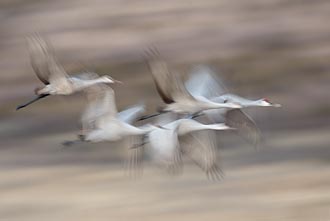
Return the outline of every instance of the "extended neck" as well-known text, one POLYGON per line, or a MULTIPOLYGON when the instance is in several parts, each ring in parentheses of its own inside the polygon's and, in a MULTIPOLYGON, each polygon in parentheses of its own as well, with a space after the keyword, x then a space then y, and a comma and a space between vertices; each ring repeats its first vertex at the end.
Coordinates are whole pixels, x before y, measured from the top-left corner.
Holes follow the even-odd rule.
POLYGON ((178 130, 178 134, 181 136, 195 131, 208 130, 225 130, 230 129, 229 127, 222 123, 218 124, 203 124, 198 122, 194 120, 188 119, 183 119, 185 120, 180 120, 178 130))
POLYGON ((214 124, 204 125, 204 129, 217 130, 226 130, 231 129, 231 128, 227 126, 223 123, 219 123, 221 124, 214 124))
POLYGON ((252 101, 248 102, 247 106, 261 106, 261 104, 263 100, 250 100, 252 101))
POLYGON ((231 102, 239 104, 243 107, 256 106, 256 102, 257 104, 258 100, 253 100, 247 99, 237 95, 231 94, 225 94, 218 97, 213 98, 212 101, 220 103, 231 102))
POLYGON ((222 123, 220 124, 203 124, 196 122, 195 126, 191 128, 192 133, 194 131, 205 130, 225 130, 229 129, 229 127, 222 123))
POLYGON ((212 101, 208 101, 210 102, 207 102, 208 109, 212 109, 227 108, 241 108, 242 106, 238 104, 227 102, 229 103, 217 103, 212 101))
POLYGON ((109 82, 104 79, 105 78, 100 77, 100 78, 93 79, 83 80, 76 78, 72 78, 71 80, 73 84, 76 89, 77 90, 81 90, 94 85, 97 84, 103 83, 107 83, 109 82))
POLYGON ((177 126, 178 134, 181 136, 192 132, 197 131, 208 129, 207 125, 202 124, 194 120, 190 119, 180 119, 182 120, 178 120, 176 124, 177 126))

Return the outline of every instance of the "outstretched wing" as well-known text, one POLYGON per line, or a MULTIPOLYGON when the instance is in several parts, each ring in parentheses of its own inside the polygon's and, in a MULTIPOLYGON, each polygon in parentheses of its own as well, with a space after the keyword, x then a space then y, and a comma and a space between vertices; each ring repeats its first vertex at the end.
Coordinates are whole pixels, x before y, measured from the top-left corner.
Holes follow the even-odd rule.
POLYGON ((182 81, 177 74, 170 71, 168 66, 166 62, 160 57, 160 53, 155 49, 147 51, 147 63, 154 80, 157 90, 160 96, 164 102, 168 104, 176 101, 182 98, 187 99, 194 99, 185 87, 182 81))
POLYGON ((182 168, 181 153, 180 147, 178 141, 178 136, 175 127, 172 123, 171 125, 164 125, 165 129, 161 128, 153 130, 148 136, 148 140, 151 148, 150 149, 153 160, 157 162, 161 165, 166 167, 171 174, 176 174, 180 172, 182 168))
POLYGON ((238 133, 238 134, 251 143, 256 147, 259 145, 260 141, 260 131, 255 122, 246 114, 241 110, 238 109, 228 110, 225 117, 226 125, 235 128, 238 133))
POLYGON ((134 178, 141 177, 143 173, 143 167, 144 147, 144 141, 143 137, 139 136, 130 136, 129 139, 124 140, 128 143, 128 147, 126 148, 128 152, 127 165, 127 169, 128 175, 132 178, 134 178))
POLYGON ((28 42, 30 54, 31 64, 37 76, 45 85, 50 83, 57 87, 60 90, 71 86, 67 78, 67 74, 64 69, 57 61, 53 49, 49 43, 39 35, 35 34, 28 39, 28 42))
POLYGON ((214 180, 219 180, 224 175, 217 163, 217 146, 216 131, 204 130, 203 131, 193 132, 189 134, 180 137, 180 145, 184 155, 188 156, 198 166, 205 172, 208 177, 214 180))
POLYGON ((117 114, 117 116, 120 120, 125 122, 129 124, 133 124, 137 119, 137 118, 141 116, 141 115, 145 110, 145 106, 143 105, 137 105, 122 111, 117 114))
POLYGON ((33 69, 35 73, 39 79, 41 81, 45 84, 49 84, 49 78, 50 74, 49 65, 49 58, 53 56, 52 54, 53 52, 49 45, 50 44, 47 44, 45 40, 40 37, 39 35, 35 34, 27 39, 28 41, 28 46, 30 58, 30 61, 33 69))
POLYGON ((175 102, 185 101, 189 100, 194 101, 195 99, 189 92, 186 88, 182 80, 178 74, 174 74, 172 75, 171 84, 171 93, 173 98, 175 102))
POLYGON ((158 51, 154 50, 150 50, 146 52, 146 54, 147 64, 152 75, 157 91, 164 102, 168 104, 174 102, 173 98, 171 94, 171 77, 172 75, 169 70, 167 64, 164 60, 162 60, 158 51))
POLYGON ((87 99, 87 106, 82 116, 82 121, 83 129, 95 129, 96 127, 100 127, 108 120, 116 117, 117 113, 117 109, 115 101, 115 95, 113 90, 110 86, 103 84, 99 84, 88 88, 85 91, 87 99))
POLYGON ((217 97, 225 93, 226 93, 227 90, 222 81, 220 81, 219 77, 215 75, 215 73, 208 67, 203 65, 199 65, 199 66, 194 67, 191 72, 189 78, 185 83, 187 90, 194 96, 199 96, 204 97, 210 99, 214 97, 217 97))

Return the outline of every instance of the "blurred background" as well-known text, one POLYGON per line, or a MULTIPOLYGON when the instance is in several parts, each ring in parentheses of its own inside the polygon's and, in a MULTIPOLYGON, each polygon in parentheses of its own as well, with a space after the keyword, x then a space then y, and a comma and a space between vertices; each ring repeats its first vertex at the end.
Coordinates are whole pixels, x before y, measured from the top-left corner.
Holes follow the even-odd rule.
POLYGON ((214 220, 330 220, 330 62, 330 29, 327 23, 330 19, 330 2, 323 0, 260 0, 240 1, 218 0, 191 1, 129 0, 61 0, 54 1, 22 0, 0 0, 0 155, 0 220, 199 220, 203 219, 214 220), (80 117, 85 101, 82 95, 66 97, 50 97, 16 113, 15 107, 33 96, 33 89, 40 84, 31 67, 25 38, 36 31, 49 39, 55 49, 58 58, 68 72, 88 70, 110 75, 126 84, 115 87, 117 103, 120 110, 130 105, 143 102, 147 105, 148 112, 152 113, 161 103, 143 59, 144 50, 152 45, 156 46, 173 67, 188 72, 194 65, 203 64, 210 65, 228 85, 231 92, 250 98, 266 97, 276 103, 282 104, 282 108, 256 108, 248 110, 262 130, 264 143, 258 151, 236 136, 227 136, 219 153, 219 158, 226 177, 220 182, 210 182, 200 169, 187 160, 182 176, 172 177, 154 167, 146 167, 142 178, 134 180, 125 175, 124 162, 126 152, 121 143, 86 144, 63 151, 61 143, 66 140, 74 139, 78 130, 80 117))

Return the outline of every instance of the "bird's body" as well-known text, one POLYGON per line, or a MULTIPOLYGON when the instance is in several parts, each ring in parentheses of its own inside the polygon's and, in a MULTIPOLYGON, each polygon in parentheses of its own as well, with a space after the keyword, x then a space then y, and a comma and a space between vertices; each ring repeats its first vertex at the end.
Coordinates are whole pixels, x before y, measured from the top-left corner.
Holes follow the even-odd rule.
POLYGON ((122 121, 119 119, 109 119, 104 125, 100 125, 100 127, 99 128, 92 131, 87 134, 86 135, 84 139, 85 141, 94 142, 113 141, 117 141, 125 138, 129 136, 137 136, 146 134, 152 130, 152 126, 148 127, 136 127, 132 125, 122 121))
POLYGON ((166 127, 166 129, 157 129, 153 131, 150 132, 148 136, 148 140, 151 148, 151 155, 154 161, 160 164, 163 164, 168 165, 178 163, 176 162, 175 161, 175 156, 180 153, 177 151, 179 151, 178 144, 179 146, 177 134, 174 128, 166 127))

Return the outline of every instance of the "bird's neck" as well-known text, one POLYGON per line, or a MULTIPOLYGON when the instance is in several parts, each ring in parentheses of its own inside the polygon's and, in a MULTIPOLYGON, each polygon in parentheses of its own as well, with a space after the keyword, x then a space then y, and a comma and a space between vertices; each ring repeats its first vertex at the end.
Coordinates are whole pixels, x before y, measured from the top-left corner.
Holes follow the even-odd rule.
POLYGON ((96 84, 103 83, 105 82, 103 78, 99 78, 93 79, 83 80, 74 78, 73 80, 72 78, 72 83, 74 84, 75 88, 79 89, 81 90, 96 84))
POLYGON ((219 97, 219 98, 223 100, 226 100, 230 102, 234 102, 238 103, 244 107, 247 107, 254 106, 258 105, 259 101, 260 100, 253 100, 247 99, 237 95, 231 94, 226 94, 219 97))
POLYGON ((209 102, 205 102, 206 104, 207 109, 213 109, 224 108, 228 108, 228 105, 225 103, 218 103, 211 101, 207 101, 209 102))
POLYGON ((206 125, 200 123, 193 120, 184 119, 179 121, 178 122, 178 134, 181 136, 195 131, 199 131, 202 130, 207 129, 206 125))
POLYGON ((107 82, 102 78, 100 76, 100 78, 85 80, 84 79, 84 83, 86 86, 90 86, 96 84, 103 83, 107 82))
POLYGON ((260 106, 260 100, 248 100, 242 104, 245 106, 246 107, 260 106))
POLYGON ((225 124, 221 123, 219 124, 212 124, 204 125, 204 129, 217 130, 227 130, 228 128, 225 124))

